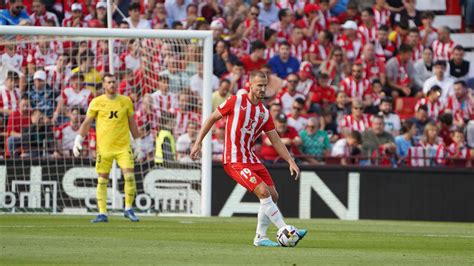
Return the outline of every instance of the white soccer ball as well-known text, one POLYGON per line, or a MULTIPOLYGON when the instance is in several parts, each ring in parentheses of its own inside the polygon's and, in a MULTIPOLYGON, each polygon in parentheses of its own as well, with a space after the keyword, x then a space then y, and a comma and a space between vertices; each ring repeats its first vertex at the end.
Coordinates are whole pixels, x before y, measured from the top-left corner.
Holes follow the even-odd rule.
POLYGON ((295 247, 299 240, 300 239, 298 234, 297 233, 297 228, 291 225, 287 225, 287 226, 280 228, 277 233, 277 240, 280 245, 286 247, 295 247))

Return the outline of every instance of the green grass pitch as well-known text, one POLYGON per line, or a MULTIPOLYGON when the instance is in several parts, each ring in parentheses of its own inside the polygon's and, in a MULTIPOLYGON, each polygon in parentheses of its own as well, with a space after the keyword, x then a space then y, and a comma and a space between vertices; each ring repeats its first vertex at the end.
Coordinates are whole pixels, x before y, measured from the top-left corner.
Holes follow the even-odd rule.
MULTIPOLYGON (((287 223, 310 230, 308 234, 296 248, 271 248, 253 247, 252 242, 255 228, 256 218, 193 218, 143 217, 139 223, 132 223, 119 216, 110 217, 109 224, 90 224, 91 216, 0 215, 0 265, 23 264, 95 264, 157 265, 170 264, 281 264, 285 265, 358 264, 373 264, 377 265, 398 264, 474 265, 474 224, 463 223, 411 222, 387 221, 346 221, 321 219, 305 220, 287 219, 287 223)), ((270 232, 273 237, 276 231, 273 227, 270 232)))

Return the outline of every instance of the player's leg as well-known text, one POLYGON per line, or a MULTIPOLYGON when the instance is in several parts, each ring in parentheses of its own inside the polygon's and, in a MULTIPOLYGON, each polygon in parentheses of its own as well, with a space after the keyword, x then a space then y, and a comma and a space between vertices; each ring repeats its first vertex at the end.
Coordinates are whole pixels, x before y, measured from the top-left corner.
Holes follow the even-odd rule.
POLYGON ((122 170, 124 177, 125 185, 124 183, 125 201, 125 209, 124 216, 129 219, 133 222, 138 222, 139 218, 135 215, 133 209, 132 210, 134 200, 136 195, 136 184, 134 172, 134 163, 133 154, 131 150, 117 154, 116 159, 118 164, 122 170))
MULTIPOLYGON (((275 204, 278 202, 279 196, 270 174, 266 168, 262 165, 256 165, 252 170, 258 175, 267 186, 270 193, 272 199, 275 204)), ((256 238, 260 235, 266 236, 267 229, 270 223, 270 218, 266 214, 263 209, 261 204, 261 208, 259 210, 256 238)), ((302 229, 298 229, 298 234, 301 240, 306 234, 308 230, 302 229)))
MULTIPOLYGON (((238 183, 247 189, 248 191, 253 192, 259 184, 265 184, 259 176, 253 171, 251 165, 243 164, 225 164, 224 167, 225 172, 231 177, 238 183)), ((279 246, 279 244, 270 240, 266 235, 266 230, 265 234, 259 235, 254 239, 254 246, 266 246, 275 247, 279 246)), ((262 216, 260 213, 264 213, 261 206, 258 218, 264 220, 266 216, 262 216)), ((270 221, 267 216, 268 223, 269 225, 270 221)), ((266 219, 262 222, 265 223, 266 219)))
POLYGON ((111 156, 105 156, 98 152, 96 160, 96 170, 99 176, 98 179, 96 191, 96 198, 99 211, 99 215, 94 219, 90 221, 94 223, 103 222, 108 222, 107 213, 107 188, 109 173, 112 166, 113 160, 111 156))

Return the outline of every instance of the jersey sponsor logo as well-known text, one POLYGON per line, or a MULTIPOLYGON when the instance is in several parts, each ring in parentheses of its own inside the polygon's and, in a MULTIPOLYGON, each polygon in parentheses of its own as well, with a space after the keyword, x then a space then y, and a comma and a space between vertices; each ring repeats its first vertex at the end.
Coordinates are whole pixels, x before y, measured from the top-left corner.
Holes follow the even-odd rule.
POLYGON ((251 177, 250 177, 249 181, 254 184, 256 183, 256 178, 257 177, 253 176, 251 177))
POLYGON ((117 115, 118 111, 110 111, 110 114, 109 119, 118 118, 118 113, 117 115))

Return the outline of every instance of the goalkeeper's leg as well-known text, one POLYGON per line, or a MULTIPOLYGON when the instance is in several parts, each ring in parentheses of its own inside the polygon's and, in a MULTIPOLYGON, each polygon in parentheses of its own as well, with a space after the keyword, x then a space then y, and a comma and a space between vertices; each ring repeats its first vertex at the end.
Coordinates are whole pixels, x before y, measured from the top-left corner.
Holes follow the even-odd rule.
POLYGON ((128 218, 129 219, 133 222, 138 222, 139 218, 135 215, 133 209, 132 210, 134 200, 136 195, 136 186, 135 177, 133 171, 133 169, 125 169, 123 170, 124 174, 125 183, 124 187, 125 197, 125 210, 124 217, 128 218))

